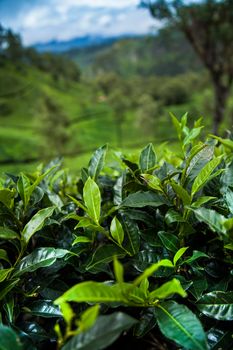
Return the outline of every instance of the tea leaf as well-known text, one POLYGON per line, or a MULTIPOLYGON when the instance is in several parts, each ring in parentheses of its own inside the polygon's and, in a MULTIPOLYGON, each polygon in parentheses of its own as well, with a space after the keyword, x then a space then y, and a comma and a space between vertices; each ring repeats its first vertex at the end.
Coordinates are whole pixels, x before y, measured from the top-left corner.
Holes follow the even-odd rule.
POLYGON ((0 345, 0 350, 13 350, 11 349, 18 350, 23 350, 23 347, 17 334, 14 330, 9 327, 5 326, 2 324, 0 324, 0 340, 1 338, 0 345))
POLYGON ((225 292, 218 291, 214 292, 211 292, 202 296, 198 301, 197 306, 201 312, 207 316, 218 320, 227 321, 233 320, 233 292, 225 292))
POLYGON ((167 249, 173 252, 174 253, 176 253, 179 248, 179 239, 173 234, 166 232, 161 231, 157 233, 159 234, 158 235, 166 249, 167 249))
POLYGON ((140 155, 140 161, 139 159, 140 168, 142 172, 147 172, 149 169, 153 168, 156 163, 156 156, 153 147, 152 143, 149 143, 142 151, 140 155))
POLYGON ((161 286, 155 290, 150 293, 149 296, 150 299, 164 299, 170 296, 175 293, 181 295, 179 296, 185 297, 188 295, 182 287, 179 280, 175 278, 165 283, 161 286))
POLYGON ((122 226, 120 222, 117 218, 116 215, 111 222, 110 231, 112 236, 115 241, 119 243, 119 245, 121 245, 124 239, 124 231, 122 226))
POLYGON ((88 167, 88 173, 90 177, 94 180, 96 180, 100 173, 103 168, 106 154, 107 150, 107 145, 104 145, 96 150, 93 154, 90 160, 88 167))
POLYGON ((83 196, 86 207, 89 215, 92 219, 98 226, 99 223, 100 216, 101 198, 100 191, 98 186, 93 179, 89 177, 84 186, 83 191, 83 196))
POLYGON ((97 319, 93 327, 85 332, 75 336, 65 344, 62 348, 62 350, 72 350, 76 349, 83 350, 91 349, 100 350, 106 348, 110 345, 119 337, 122 332, 127 330, 133 326, 137 321, 137 320, 128 315, 121 312, 115 312, 110 315, 100 316, 97 319))
POLYGON ((192 198, 196 192, 197 193, 210 179, 211 174, 220 163, 222 159, 220 158, 215 158, 213 159, 205 165, 195 179, 192 186, 191 194, 192 198))
POLYGON ((188 350, 208 350, 207 346, 206 337, 204 331, 200 322, 196 316, 186 306, 178 304, 173 301, 166 301, 168 302, 163 302, 157 305, 155 309, 155 314, 157 318, 158 324, 161 331, 166 337, 174 341, 184 348, 188 350))
POLYGON ((64 302, 86 302, 97 303, 122 302, 126 302, 126 298, 122 294, 121 289, 116 287, 115 285, 112 286, 98 282, 90 281, 82 282, 74 286, 64 293, 62 296, 55 300, 55 305, 58 305, 64 302))
POLYGON ((178 261, 183 255, 189 247, 183 247, 179 249, 176 253, 173 259, 173 263, 175 267, 178 261))
POLYGON ((154 193, 150 191, 144 192, 140 191, 131 194, 127 197, 125 198, 121 204, 122 207, 126 207, 141 208, 147 206, 158 207, 168 203, 167 202, 161 195, 154 193))
POLYGON ((49 247, 48 248, 42 247, 44 248, 39 248, 35 249, 32 253, 24 257, 19 263, 16 267, 14 275, 21 275, 27 272, 31 272, 37 270, 38 268, 45 267, 52 265, 58 258, 63 258, 68 252, 69 251, 65 250, 57 248, 57 249, 49 247))
POLYGON ((23 230, 22 233, 22 237, 26 244, 27 243, 28 243, 31 237, 44 226, 45 220, 50 217, 53 213, 55 209, 54 205, 53 207, 50 207, 39 210, 31 219, 26 225, 23 230))

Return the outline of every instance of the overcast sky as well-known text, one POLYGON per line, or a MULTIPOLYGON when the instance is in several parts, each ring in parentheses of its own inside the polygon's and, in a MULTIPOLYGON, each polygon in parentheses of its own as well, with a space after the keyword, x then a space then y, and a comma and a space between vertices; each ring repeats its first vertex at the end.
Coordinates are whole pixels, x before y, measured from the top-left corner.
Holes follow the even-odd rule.
POLYGON ((20 34, 25 45, 29 45, 40 42, 47 42, 51 40, 66 40, 85 35, 92 35, 113 36, 123 34, 142 34, 150 32, 156 27, 156 21, 151 18, 148 11, 138 7, 140 0, 0 0, 0 21, 4 27, 11 28, 16 32, 20 34))

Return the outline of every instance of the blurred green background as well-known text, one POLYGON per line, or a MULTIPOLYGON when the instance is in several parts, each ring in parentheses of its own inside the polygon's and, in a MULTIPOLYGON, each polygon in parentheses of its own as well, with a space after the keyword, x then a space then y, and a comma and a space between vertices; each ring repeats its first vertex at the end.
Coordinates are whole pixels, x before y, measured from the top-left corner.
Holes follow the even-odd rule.
MULTIPOLYGON (((81 166, 85 165, 90 155, 95 148, 107 143, 112 150, 122 150, 133 153, 148 142, 153 142, 155 146, 167 141, 175 142, 175 130, 171 127, 170 112, 179 117, 188 111, 190 123, 203 115, 206 134, 211 131, 214 101, 212 85, 207 71, 180 30, 168 25, 155 34, 116 38, 102 43, 80 48, 73 48, 61 53, 43 52, 39 53, 35 48, 24 47, 20 37, 8 28, 0 27, 0 160, 1 172, 16 172, 34 167, 41 162, 45 163, 55 157, 64 157, 65 166, 78 173, 81 166)), ((232 127, 233 97, 230 96, 224 120, 220 128, 220 134, 232 127)))

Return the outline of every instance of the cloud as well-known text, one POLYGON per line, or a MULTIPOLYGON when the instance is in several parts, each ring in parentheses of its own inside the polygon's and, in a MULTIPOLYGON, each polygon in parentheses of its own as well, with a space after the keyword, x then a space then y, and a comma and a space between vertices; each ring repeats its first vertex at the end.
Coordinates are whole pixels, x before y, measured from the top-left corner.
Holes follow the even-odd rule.
MULTIPOLYGON (((10 27, 21 34, 24 44, 29 45, 39 42, 47 42, 51 40, 68 40, 78 36, 89 35, 100 35, 104 36, 128 34, 141 34, 148 33, 152 25, 157 25, 157 22, 151 18, 147 10, 138 8, 138 4, 141 0, 46 0, 21 0, 22 7, 13 15, 14 12, 5 17, 5 25, 10 27)), ((1 10, 1 2, 7 0, 0 0, 0 12, 1 10)), ((12 5, 14 0, 9 0, 12 5)))

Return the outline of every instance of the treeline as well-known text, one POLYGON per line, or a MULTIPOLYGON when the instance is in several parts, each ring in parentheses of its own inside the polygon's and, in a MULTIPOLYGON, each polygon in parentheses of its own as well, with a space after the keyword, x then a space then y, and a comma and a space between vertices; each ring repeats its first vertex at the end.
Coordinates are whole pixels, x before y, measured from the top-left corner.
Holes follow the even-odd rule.
POLYGON ((76 63, 75 63, 68 58, 60 55, 55 55, 51 53, 38 53, 35 49, 31 47, 27 48, 23 47, 20 36, 14 33, 10 29, 6 29, 0 24, 0 66, 5 66, 10 63, 14 65, 18 70, 23 69, 24 66, 32 66, 44 72, 51 74, 55 81, 61 78, 74 81, 79 81, 81 73, 76 63))

